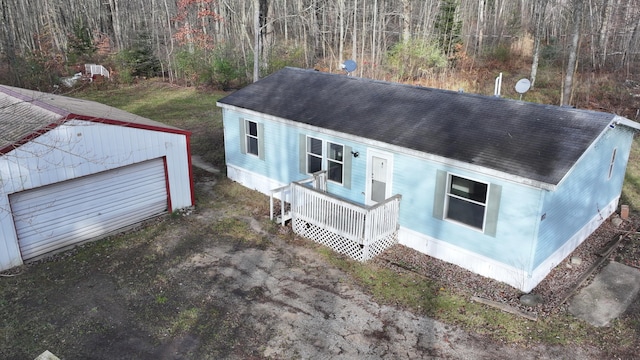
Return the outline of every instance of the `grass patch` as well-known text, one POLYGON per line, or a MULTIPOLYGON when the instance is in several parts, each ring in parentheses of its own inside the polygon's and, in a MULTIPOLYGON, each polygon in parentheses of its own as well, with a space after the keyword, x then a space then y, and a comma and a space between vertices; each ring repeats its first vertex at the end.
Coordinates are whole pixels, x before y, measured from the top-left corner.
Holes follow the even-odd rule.
POLYGON ((73 94, 77 97, 102 103, 172 126, 187 130, 192 132, 191 143, 193 153, 201 156, 207 161, 222 169, 224 165, 224 144, 223 139, 222 116, 220 109, 216 107, 216 101, 224 96, 224 92, 203 92, 191 87, 177 87, 164 83, 157 79, 122 87, 115 89, 105 89, 90 88, 84 91, 73 94))
POLYGON ((193 328, 197 325, 200 314, 200 310, 197 308, 191 308, 187 309, 181 310, 174 321, 170 330, 172 334, 178 334, 190 331, 193 328))
POLYGON ((638 137, 636 137, 632 145, 627 167, 621 198, 621 203, 630 205, 631 209, 640 209, 640 146, 638 137))
POLYGON ((248 219, 230 218, 223 218, 216 222, 211 227, 212 231, 219 236, 232 239, 238 242, 259 245, 264 245, 264 241, 262 236, 253 231, 248 223, 248 219))

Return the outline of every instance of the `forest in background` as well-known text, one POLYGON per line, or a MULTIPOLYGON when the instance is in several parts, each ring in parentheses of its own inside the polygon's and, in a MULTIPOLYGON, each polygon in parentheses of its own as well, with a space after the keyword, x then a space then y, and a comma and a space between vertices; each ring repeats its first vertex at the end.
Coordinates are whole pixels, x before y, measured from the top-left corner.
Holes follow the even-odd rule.
POLYGON ((640 50, 640 0, 256 0, 0 0, 0 57, 0 83, 49 91, 64 77, 78 72, 86 62, 101 64, 111 70, 117 82, 131 82, 141 78, 161 77, 172 83, 228 89, 237 88, 288 65, 341 73, 341 65, 349 58, 359 66, 352 75, 488 94, 493 94, 494 78, 504 72, 505 96, 517 96, 508 85, 523 77, 529 78, 538 91, 527 94, 527 100, 607 110, 635 119, 637 115, 634 95, 640 50))

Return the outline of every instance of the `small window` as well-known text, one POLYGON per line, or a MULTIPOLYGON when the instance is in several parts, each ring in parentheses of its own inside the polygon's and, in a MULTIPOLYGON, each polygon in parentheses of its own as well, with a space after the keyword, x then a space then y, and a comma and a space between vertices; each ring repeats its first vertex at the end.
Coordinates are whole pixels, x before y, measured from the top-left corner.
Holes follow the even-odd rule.
POLYGON ((613 171, 615 163, 617 148, 614 148, 612 154, 610 163, 609 168, 608 175, 608 179, 612 179, 611 178, 613 174, 613 171))
POLYGON ((322 150, 322 140, 310 137, 307 137, 307 173, 312 174, 322 170, 322 161, 323 157, 322 150))
POLYGON ((342 184, 343 182, 343 169, 344 161, 343 163, 344 146, 328 142, 328 155, 327 159, 328 177, 329 180, 342 184))
POLYGON ((259 156, 259 149, 258 128, 258 124, 253 121, 246 120, 245 123, 246 147, 246 152, 254 155, 259 156))
POLYGON ((453 175, 450 175, 447 193, 447 201, 446 218, 452 220, 459 222, 483 231, 487 203, 488 185, 468 179, 453 175))

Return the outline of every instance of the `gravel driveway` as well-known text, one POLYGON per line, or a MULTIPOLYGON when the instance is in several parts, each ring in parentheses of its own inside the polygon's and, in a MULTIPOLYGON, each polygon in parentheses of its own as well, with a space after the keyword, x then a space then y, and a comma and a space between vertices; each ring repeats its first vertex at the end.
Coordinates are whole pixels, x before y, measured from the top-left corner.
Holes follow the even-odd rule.
MULTIPOLYGON (((195 254, 177 266, 180 272, 199 273, 216 280, 208 294, 223 300, 242 320, 242 333, 250 335, 236 345, 244 349, 241 353, 246 357, 248 349, 253 349, 250 353, 259 358, 288 359, 511 359, 559 359, 568 356, 586 359, 600 357, 595 349, 541 346, 525 349, 496 343, 478 335, 471 334, 427 317, 416 315, 406 310, 377 303, 354 283, 350 277, 324 260, 307 240, 301 240, 302 244, 293 244, 262 229, 261 223, 252 217, 240 217, 254 233, 268 239, 270 245, 265 247, 249 247, 240 249, 234 244, 222 245, 218 243, 195 254)), ((215 220, 221 213, 206 211, 195 215, 191 219, 205 224, 215 220)), ((203 183, 206 188, 216 183, 203 183)))
MULTIPOLYGON (((263 249, 249 248, 234 252, 232 246, 209 248, 180 265, 205 270, 212 276, 221 279, 210 293, 227 299, 232 308, 248 317, 246 325, 257 336, 254 344, 241 344, 241 346, 259 346, 258 357, 282 359, 427 359, 431 358, 460 359, 546 359, 565 358, 569 353, 576 358, 598 358, 595 353, 581 349, 553 348, 540 347, 527 350, 493 343, 484 338, 468 334, 453 327, 394 307, 379 305, 368 295, 359 290, 345 274, 323 261, 316 251, 306 246, 294 246, 275 237, 271 237, 273 245, 263 249)), ((246 218, 255 230, 260 231, 256 221, 246 218)))
POLYGON ((502 344, 396 307, 378 304, 346 274, 327 262, 310 241, 279 235, 264 218, 265 209, 252 210, 264 204, 264 199, 228 181, 200 175, 197 191, 199 206, 194 213, 159 221, 138 232, 99 241, 16 270, 16 276, 0 276, 0 326, 0 359, 30 359, 47 349, 62 359, 430 359, 557 359, 565 358, 596 359, 601 355, 596 349, 544 346, 521 348, 502 344))

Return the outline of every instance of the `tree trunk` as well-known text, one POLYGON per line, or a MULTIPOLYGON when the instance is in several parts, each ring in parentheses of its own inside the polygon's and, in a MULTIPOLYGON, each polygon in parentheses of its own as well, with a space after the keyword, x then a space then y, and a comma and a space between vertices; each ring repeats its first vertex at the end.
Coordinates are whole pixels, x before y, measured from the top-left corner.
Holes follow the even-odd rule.
POLYGON ((358 45, 357 36, 357 24, 358 4, 358 0, 354 0, 353 15, 352 37, 351 39, 352 43, 351 59, 355 61, 357 61, 357 43, 358 45))
POLYGON ((402 14, 402 39, 403 43, 407 44, 411 38, 411 4, 410 0, 402 0, 403 9, 402 14))
POLYGON ((573 27, 571 37, 571 41, 569 45, 569 54, 566 71, 563 88, 563 93, 561 101, 561 105, 570 105, 571 101, 571 95, 572 93, 577 60, 578 47, 581 29, 582 14, 583 6, 583 0, 573 0, 573 27))
POLYGON ((120 25, 121 19, 118 4, 118 0, 109 0, 109 4, 111 13, 111 18, 113 29, 115 45, 117 49, 122 49, 123 45, 121 26, 120 25))
POLYGON ((600 54, 599 58, 598 67, 602 67, 606 61, 607 50, 608 36, 609 24, 611 16, 612 11, 612 7, 611 0, 604 0, 603 7, 604 7, 603 11, 602 22, 599 30, 599 34, 597 48, 600 54))
POLYGON ((257 82, 259 79, 259 71, 261 48, 261 43, 260 39, 261 35, 260 22, 260 0, 254 0, 253 4, 254 6, 254 50, 253 73, 253 82, 257 82))
POLYGON ((377 22, 378 16, 378 0, 374 0, 372 12, 373 14, 372 30, 373 29, 371 40, 371 58, 372 70, 374 70, 376 65, 378 65, 376 61, 377 61, 377 52, 376 54, 377 46, 377 42, 376 44, 378 26, 377 22))
POLYGON ((344 43, 345 39, 345 26, 344 22, 345 14, 345 7, 344 0, 339 0, 338 3, 339 30, 338 49, 338 63, 343 64, 344 43))
POLYGON ((476 30, 477 41, 476 42, 476 54, 481 54, 482 52, 485 23, 485 0, 479 0, 478 7, 478 16, 476 30))
POLYGON ((534 7, 534 43, 532 63, 530 78, 531 76, 531 87, 534 87, 536 78, 539 61, 540 53, 540 46, 543 29, 543 22, 545 10, 546 10, 547 0, 536 0, 534 7))

